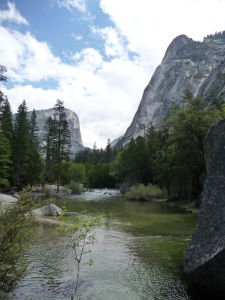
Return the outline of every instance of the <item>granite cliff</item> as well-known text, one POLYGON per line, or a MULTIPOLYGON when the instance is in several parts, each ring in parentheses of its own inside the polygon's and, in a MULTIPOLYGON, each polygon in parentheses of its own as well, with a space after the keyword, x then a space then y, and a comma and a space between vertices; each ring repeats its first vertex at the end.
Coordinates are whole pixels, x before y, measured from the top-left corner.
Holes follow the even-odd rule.
POLYGON ((200 213, 197 226, 193 236, 184 254, 183 262, 184 270, 192 284, 199 291, 209 296, 209 299, 225 299, 225 212, 225 153, 225 120, 223 120, 211 127, 205 138, 205 151, 206 173, 207 173, 203 191, 201 197, 201 204, 200 213))
POLYGON ((156 69, 149 83, 145 89, 139 106, 131 124, 127 130, 123 138, 123 144, 126 144, 132 137, 135 138, 140 135, 143 136, 150 123, 157 126, 161 123, 168 114, 172 105, 180 106, 185 105, 184 100, 185 91, 188 90, 195 96, 201 96, 209 102, 213 97, 217 97, 220 101, 224 99, 225 91, 225 41, 224 34, 216 34, 207 37, 201 42, 195 41, 185 35, 181 35, 175 38, 169 46, 161 63, 156 69))
MULTIPOLYGON (((74 155, 79 151, 84 149, 84 147, 82 141, 80 129, 79 119, 75 112, 72 111, 68 109, 66 109, 66 116, 71 134, 71 158, 74 158, 74 155)), ((49 116, 54 114, 54 108, 49 108, 51 109, 41 110, 36 110, 37 118, 37 122, 39 130, 38 135, 40 140, 41 140, 44 134, 44 129, 45 123, 47 119, 49 116)))

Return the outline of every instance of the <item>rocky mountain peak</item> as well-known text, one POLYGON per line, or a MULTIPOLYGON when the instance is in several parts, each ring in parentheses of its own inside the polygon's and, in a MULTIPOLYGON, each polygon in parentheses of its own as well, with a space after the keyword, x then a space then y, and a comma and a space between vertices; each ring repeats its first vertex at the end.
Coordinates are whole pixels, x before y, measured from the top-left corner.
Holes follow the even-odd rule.
POLYGON ((156 126, 159 126, 168 114, 172 106, 179 106, 184 105, 183 98, 187 89, 195 96, 203 96, 208 102, 212 97, 216 97, 221 101, 225 100, 225 33, 218 33, 220 34, 208 36, 203 42, 195 41, 185 35, 181 35, 177 37, 172 41, 167 50, 161 64, 157 67, 149 83, 145 89, 137 111, 130 125, 122 139, 122 143, 126 144, 132 137, 135 138, 140 135, 143 136, 151 123, 156 126))
MULTIPOLYGON (((71 135, 71 158, 74 158, 75 154, 79 151, 84 149, 81 136, 79 119, 76 113, 68 109, 65 109, 66 113, 66 117, 71 135)), ((37 118, 37 122, 39 130, 38 135, 40 140, 42 140, 44 133, 44 129, 45 123, 48 117, 52 115, 54 115, 54 108, 50 108, 50 109, 41 110, 37 110, 36 112, 37 118)))
POLYGON ((170 60, 178 59, 180 55, 182 52, 182 48, 186 46, 188 44, 193 44, 194 42, 192 39, 183 34, 184 35, 180 35, 173 39, 173 40, 167 49, 165 55, 163 59, 163 62, 166 62, 170 60))

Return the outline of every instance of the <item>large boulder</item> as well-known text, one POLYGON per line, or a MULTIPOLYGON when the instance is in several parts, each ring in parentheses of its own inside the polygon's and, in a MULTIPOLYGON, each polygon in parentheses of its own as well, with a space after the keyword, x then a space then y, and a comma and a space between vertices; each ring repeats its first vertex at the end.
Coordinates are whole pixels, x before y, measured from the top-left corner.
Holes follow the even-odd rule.
POLYGON ((198 289, 214 296, 214 299, 225 299, 225 120, 223 120, 211 127, 206 137, 205 142, 206 177, 203 190, 201 197, 201 204, 200 213, 197 226, 193 236, 184 254, 183 261, 184 272, 186 273, 193 286, 197 287, 198 289))
POLYGON ((11 196, 4 194, 0 194, 0 206, 5 206, 3 207, 11 205, 17 202, 17 199, 11 196))
POLYGON ((39 217, 46 216, 58 216, 62 214, 62 209, 57 206, 54 204, 48 204, 50 205, 46 205, 40 208, 32 210, 32 212, 31 212, 33 216, 41 216, 39 217))

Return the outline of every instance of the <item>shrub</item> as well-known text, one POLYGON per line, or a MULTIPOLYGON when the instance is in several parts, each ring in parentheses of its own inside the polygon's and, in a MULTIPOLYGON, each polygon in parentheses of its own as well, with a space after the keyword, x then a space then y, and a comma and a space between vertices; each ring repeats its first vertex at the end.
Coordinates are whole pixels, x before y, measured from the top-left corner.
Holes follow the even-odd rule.
POLYGON ((25 254, 26 250, 30 243, 32 237, 34 226, 32 218, 27 218, 27 213, 31 211, 34 207, 34 200, 31 195, 31 194, 26 191, 24 191, 20 196, 17 203, 4 209, 0 211, 0 220, 1 218, 0 227, 0 299, 6 299, 5 295, 9 292, 13 290, 16 285, 17 281, 25 274, 26 268, 23 258, 25 254))
POLYGON ((51 192, 50 187, 46 185, 45 185, 42 190, 42 191, 46 196, 50 196, 51 192))
POLYGON ((132 186, 130 190, 125 195, 125 196, 127 200, 146 201, 150 201, 153 199, 159 198, 162 197, 162 191, 158 187, 151 184, 149 184, 146 186, 145 186, 142 184, 137 184, 139 185, 132 186))
POLYGON ((73 181, 69 181, 71 182, 67 185, 66 186, 67 188, 71 190, 73 194, 81 194, 83 191, 83 185, 81 183, 73 181))
MULTIPOLYGON (((72 162, 63 162, 61 168, 61 183, 62 185, 66 185, 70 183, 71 181, 78 182, 85 184, 87 179, 86 180, 85 166, 82 164, 80 164, 72 162)), ((57 167, 56 165, 53 169, 52 173, 54 173, 51 175, 54 183, 55 182, 57 181, 57 167)))

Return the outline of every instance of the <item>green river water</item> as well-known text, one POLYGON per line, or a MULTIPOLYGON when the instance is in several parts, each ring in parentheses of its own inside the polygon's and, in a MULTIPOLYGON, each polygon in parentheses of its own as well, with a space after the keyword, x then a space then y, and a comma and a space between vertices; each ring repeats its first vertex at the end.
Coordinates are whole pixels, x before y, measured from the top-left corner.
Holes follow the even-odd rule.
MULTIPOLYGON (((197 216, 170 208, 164 203, 129 202, 122 197, 113 197, 90 195, 58 200, 60 205, 64 201, 69 213, 79 213, 85 210, 90 214, 100 213, 104 214, 103 225, 96 231, 97 237, 97 243, 92 246, 90 255, 84 257, 84 262, 90 257, 94 259, 94 263, 91 267, 83 264, 81 270, 80 299, 113 300, 119 299, 123 300, 144 299, 192 299, 187 292, 187 288, 182 275, 182 255, 193 232, 197 221, 197 216)), ((56 234, 54 228, 42 225, 37 228, 33 244, 27 252, 25 259, 28 265, 27 275, 19 283, 11 299, 39 299, 70 299, 70 290, 75 274, 75 264, 72 256, 66 246, 65 237, 56 234)))

